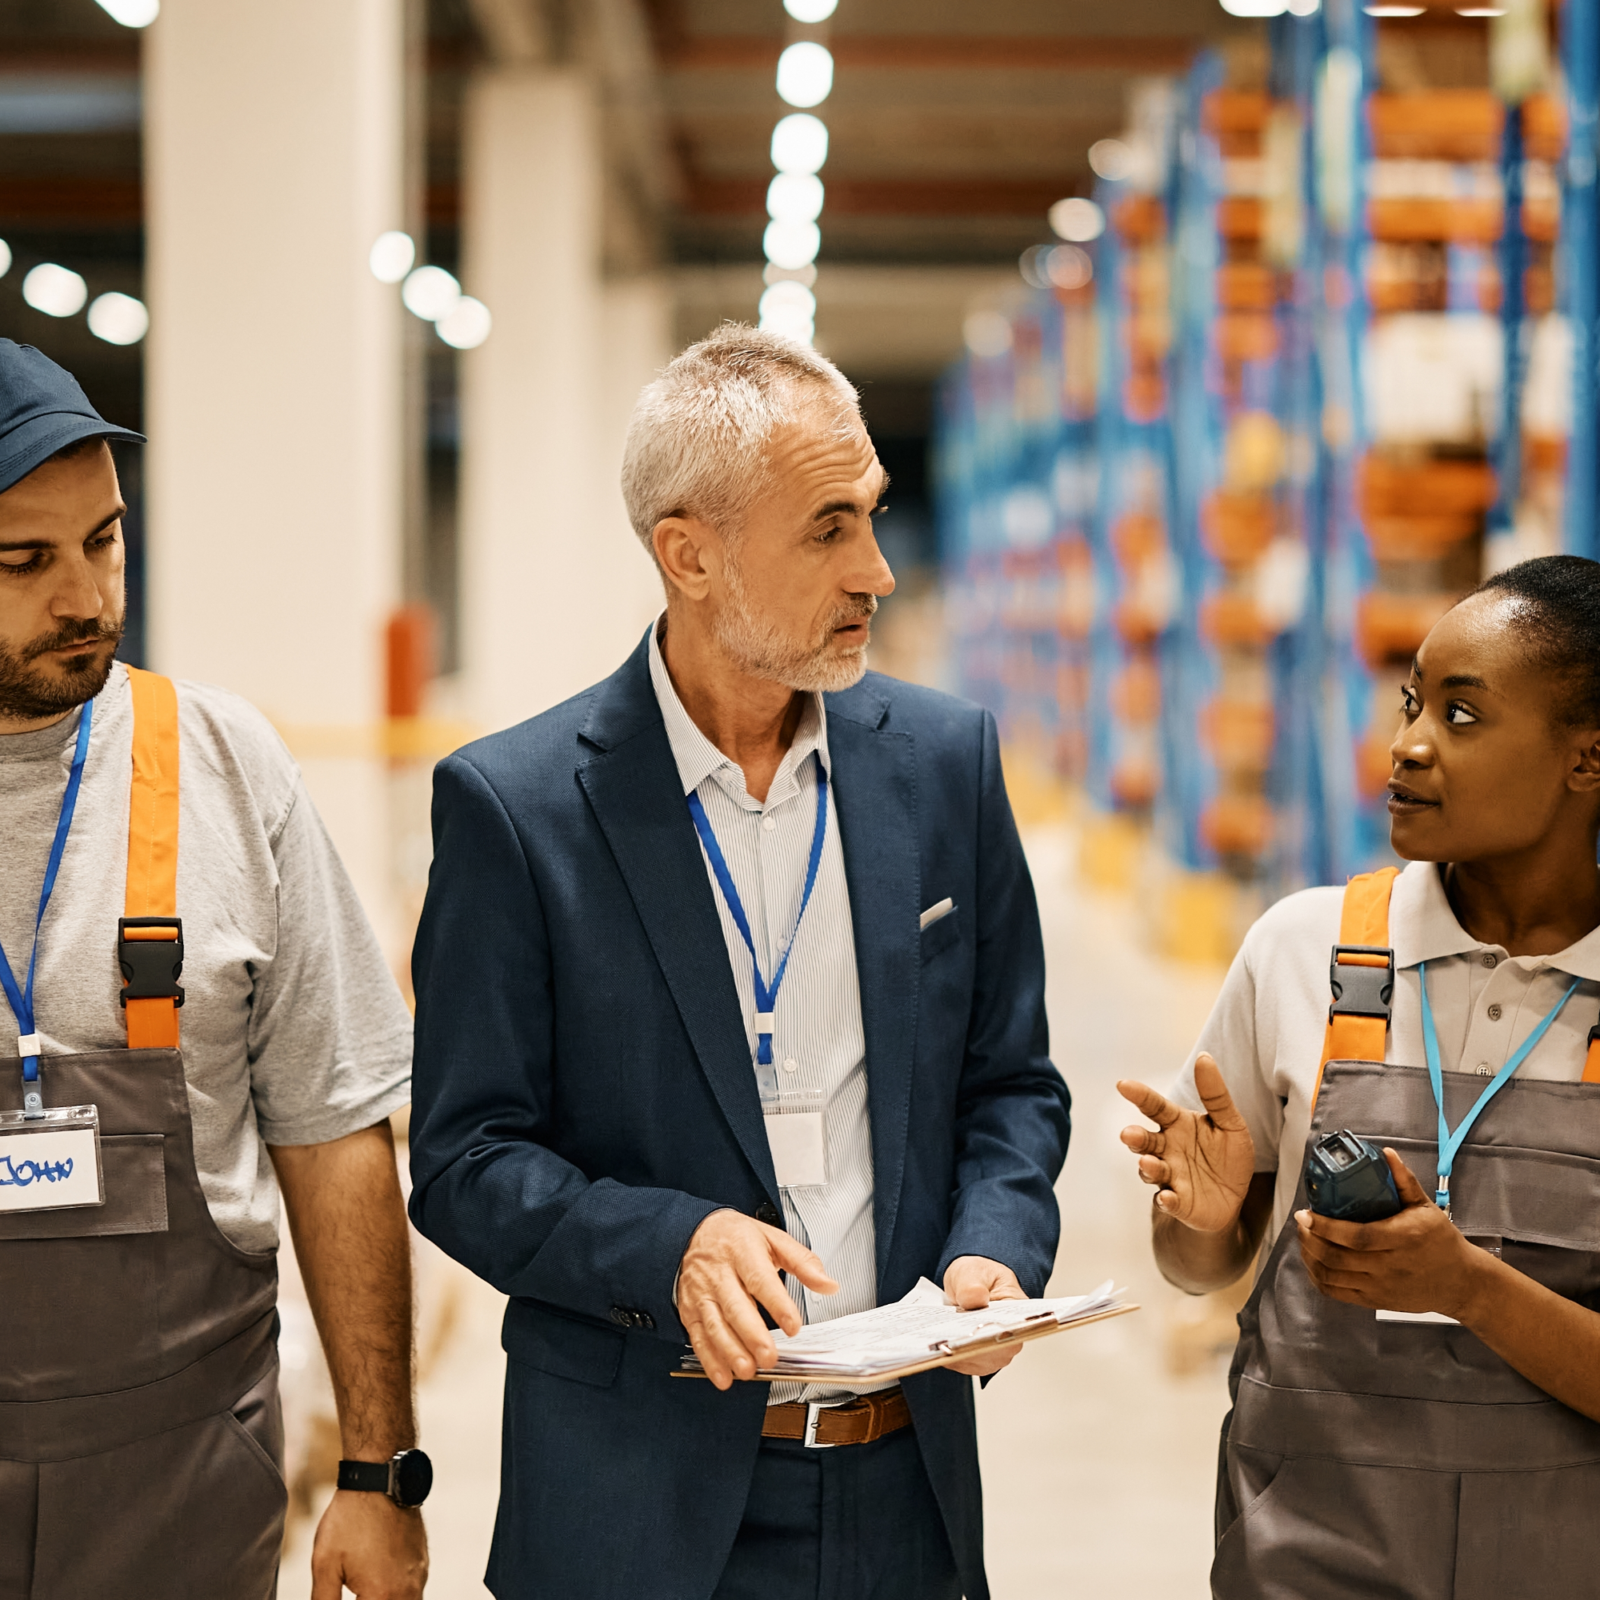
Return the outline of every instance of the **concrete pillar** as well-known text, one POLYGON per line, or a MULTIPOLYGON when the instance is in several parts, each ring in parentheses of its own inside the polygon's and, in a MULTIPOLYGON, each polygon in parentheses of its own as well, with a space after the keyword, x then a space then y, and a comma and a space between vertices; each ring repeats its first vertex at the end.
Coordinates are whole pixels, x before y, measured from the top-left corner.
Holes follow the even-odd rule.
POLYGON ((284 728, 369 911, 392 944, 384 769, 377 732, 384 708, 382 625, 398 594, 401 515, 401 308, 396 290, 372 278, 367 253, 379 232, 403 225, 404 0, 166 0, 145 44, 149 456, 151 661, 159 670, 227 685, 254 701, 284 728))
POLYGON ((608 295, 601 282, 602 167, 597 109, 592 84, 574 69, 506 68, 482 72, 469 90, 464 151, 463 280, 493 312, 494 329, 487 343, 463 356, 461 494, 463 712, 486 727, 503 727, 555 704, 607 674, 619 663, 642 629, 650 567, 622 519, 616 481, 620 457, 618 384, 642 384, 657 358, 665 302, 645 289, 608 295))

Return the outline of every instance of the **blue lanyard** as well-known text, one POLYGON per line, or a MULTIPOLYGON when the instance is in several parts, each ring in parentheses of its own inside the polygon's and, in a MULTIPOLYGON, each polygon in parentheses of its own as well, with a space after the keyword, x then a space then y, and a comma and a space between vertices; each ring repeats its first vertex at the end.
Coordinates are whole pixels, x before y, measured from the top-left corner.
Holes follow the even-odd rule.
POLYGON ((1449 1211, 1449 1185, 1455 1156, 1481 1112, 1512 1077, 1552 1025, 1574 993, 1581 980, 1575 978, 1561 998, 1510 1058, 1486 1088, 1453 1133, 1449 1129, 1444 1110, 1443 1085, 1437 1034, 1427 990, 1425 962, 1419 964, 1424 1040, 1429 1077, 1438 1110, 1438 1183, 1436 1201, 1440 1208, 1449 1211))
MULTIPOLYGON (((94 701, 88 700, 82 705, 74 754, 42 886, 24 989, 19 989, 8 958, 0 947, 0 982, 18 1025, 23 1080, 26 1085, 36 1085, 38 1078, 38 1051, 33 1002, 39 932, 53 891, 73 817, 90 742, 94 701)), ((32 1115, 42 1111, 42 1100, 37 1088, 25 1089, 25 1113, 32 1115)))
POLYGON ((793 932, 769 986, 764 982, 746 914, 722 852, 697 793, 692 792, 686 797, 689 809, 725 901, 752 959, 757 1012, 758 1049, 757 1060, 760 1065, 771 1065, 773 1020, 776 998, 817 878, 826 833, 827 813, 827 777, 819 758, 817 764, 817 812, 802 900, 793 932))

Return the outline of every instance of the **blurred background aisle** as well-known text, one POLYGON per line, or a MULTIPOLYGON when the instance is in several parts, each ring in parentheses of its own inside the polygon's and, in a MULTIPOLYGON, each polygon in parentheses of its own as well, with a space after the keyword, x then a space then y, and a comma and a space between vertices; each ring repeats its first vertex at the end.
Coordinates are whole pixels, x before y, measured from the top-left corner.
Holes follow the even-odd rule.
MULTIPOLYGON (((1221 1332, 1193 1321, 1210 1303, 1190 1300, 1163 1285, 1151 1264, 1148 1243, 1149 1197, 1115 1135, 1131 1118, 1111 1085, 1123 1074, 1165 1084, 1188 1051, 1216 991, 1221 972, 1152 955, 1128 901, 1078 886, 1079 832, 1067 823, 1045 821, 1026 830, 1046 938, 1052 1049, 1074 1092, 1074 1143, 1059 1187, 1064 1233, 1051 1293, 1080 1292, 1113 1275, 1144 1307, 1132 1316, 1034 1344, 978 1399, 989 1560, 995 1600, 1048 1600, 1157 1593, 1179 1600, 1201 1600, 1210 1562, 1212 1493, 1231 1324, 1224 1314, 1221 1332)), ((465 1600, 485 1594, 481 1581, 497 1490, 500 1384, 499 1297, 424 1245, 421 1263, 423 1343, 422 1427, 439 1476, 427 1517, 435 1562, 429 1600, 465 1600)), ((283 1600, 308 1598, 310 1518, 301 1518, 291 1534, 280 1591, 283 1600)))

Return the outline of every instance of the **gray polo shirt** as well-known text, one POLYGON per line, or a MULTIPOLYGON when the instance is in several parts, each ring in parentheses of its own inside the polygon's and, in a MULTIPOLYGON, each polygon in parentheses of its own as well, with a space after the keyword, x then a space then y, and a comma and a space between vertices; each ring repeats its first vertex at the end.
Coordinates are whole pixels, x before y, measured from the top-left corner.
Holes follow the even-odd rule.
MULTIPOLYGON (((218 688, 179 682, 180 822, 177 903, 186 946, 180 1031, 199 1179, 212 1214, 226 1236, 246 1250, 268 1250, 276 1245, 279 1198, 267 1144, 303 1145, 331 1141, 383 1119, 409 1099, 412 1022, 358 901, 289 753, 266 719, 244 700, 218 688)), ((48 1056, 126 1046, 115 935, 124 904, 133 721, 127 674, 119 663, 95 704, 92 737, 74 822, 40 938, 35 988, 36 1028, 42 1038, 48 1104, 48 1056)), ((0 814, 6 819, 0 881, 0 938, 20 985, 24 979, 37 904, 80 719, 76 713, 41 731, 0 736, 0 814)), ((15 1018, 0 995, 0 1055, 15 1055, 15 1018)))

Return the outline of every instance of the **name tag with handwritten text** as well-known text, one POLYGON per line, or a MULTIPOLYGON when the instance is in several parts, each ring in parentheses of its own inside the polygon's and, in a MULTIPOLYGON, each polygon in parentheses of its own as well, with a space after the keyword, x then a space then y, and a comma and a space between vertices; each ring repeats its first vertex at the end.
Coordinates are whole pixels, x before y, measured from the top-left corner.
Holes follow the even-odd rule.
POLYGON ((21 1112, 0 1113, 0 1213, 101 1205, 104 1200, 97 1107, 90 1106, 48 1108, 42 1118, 26 1119, 21 1112))

